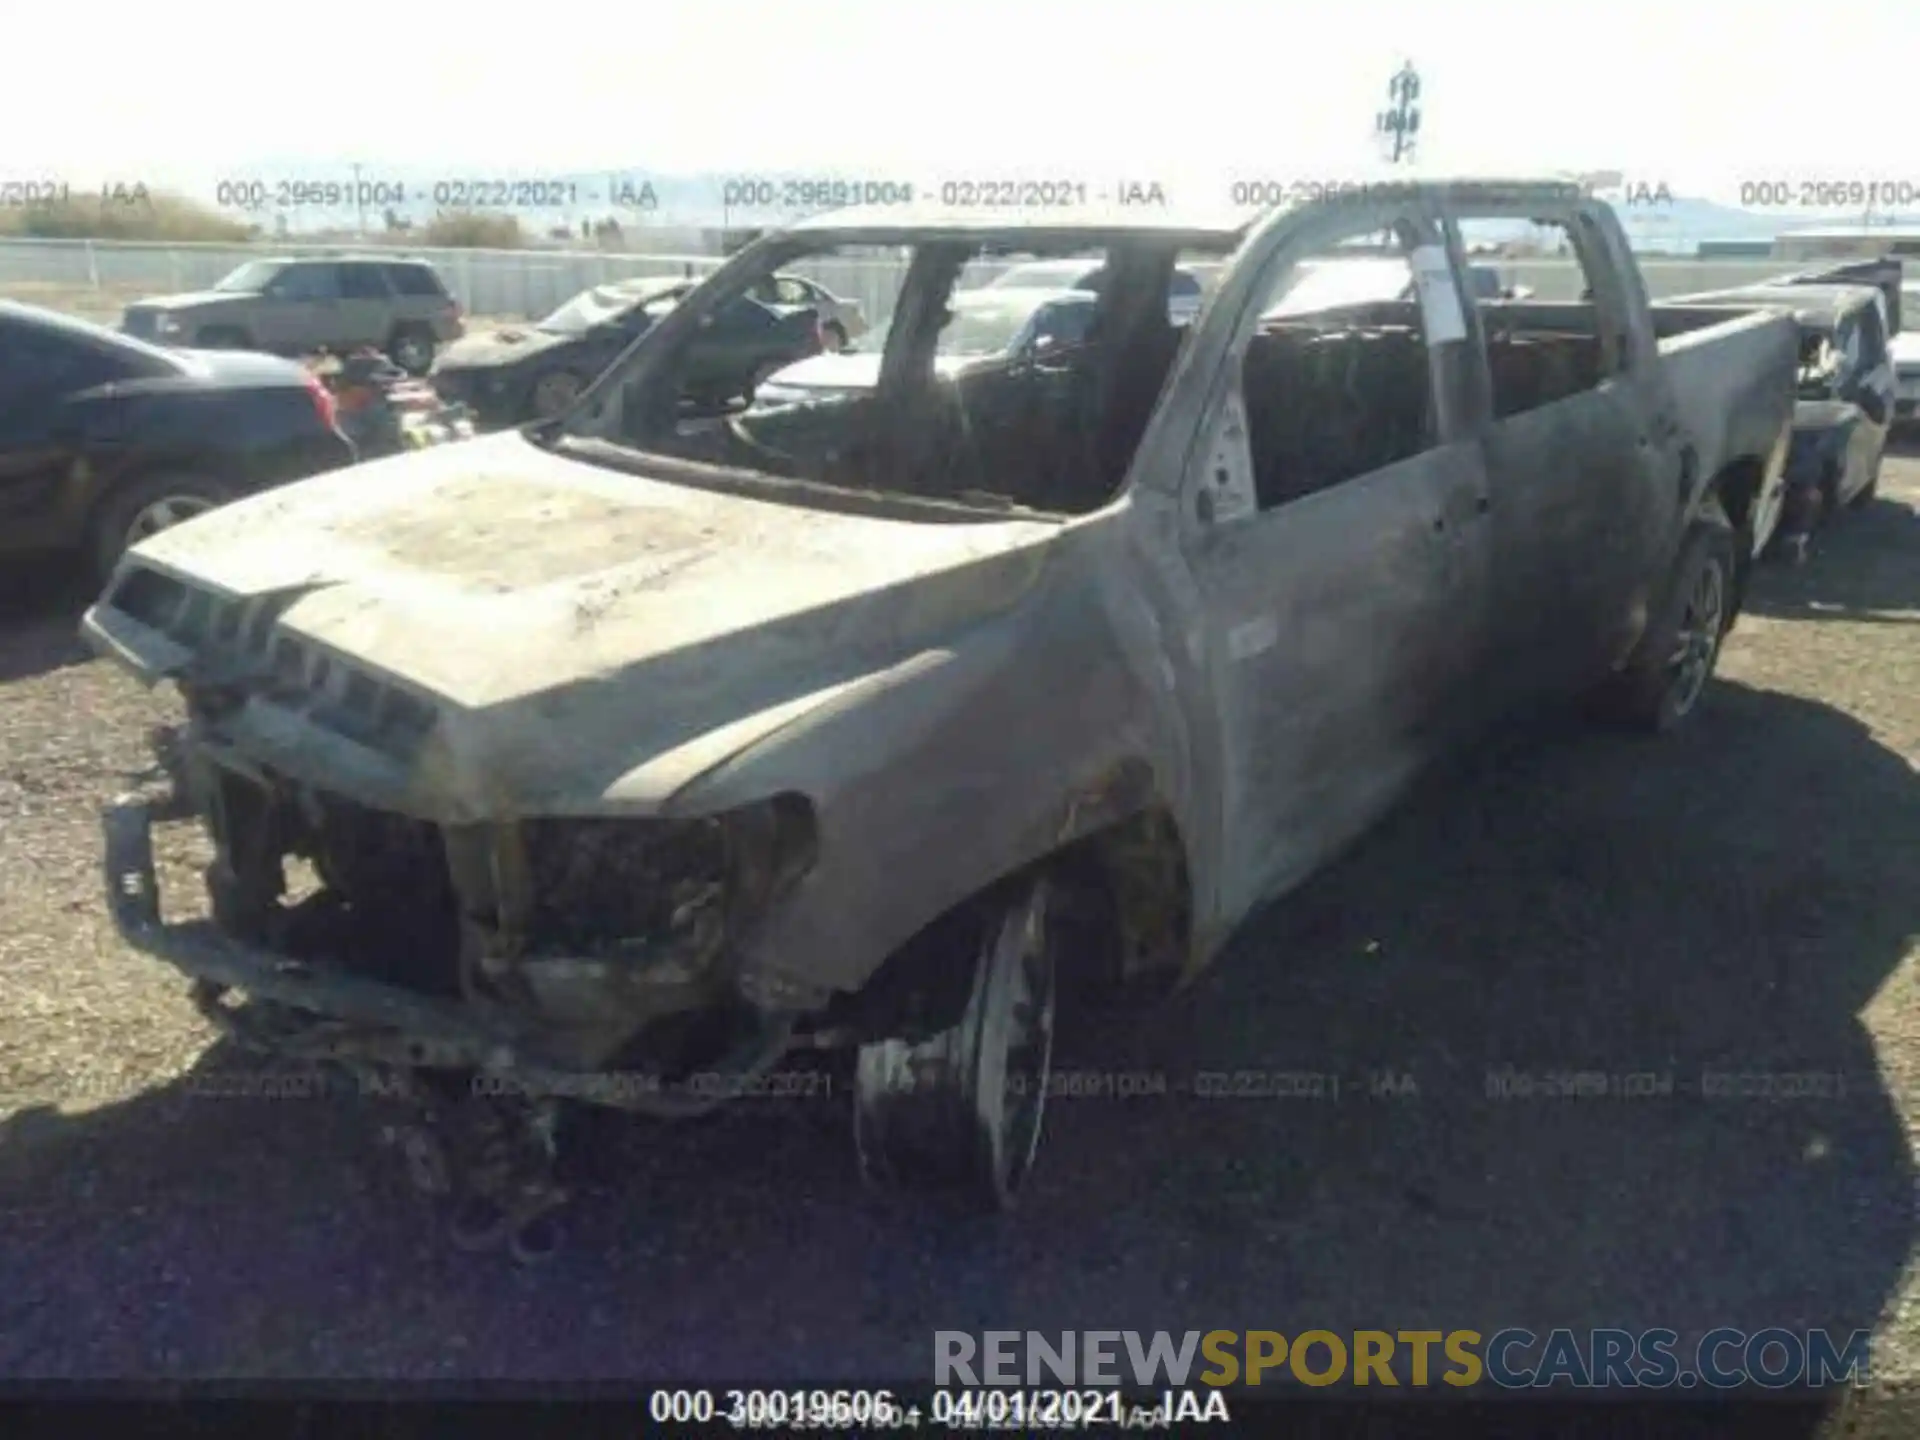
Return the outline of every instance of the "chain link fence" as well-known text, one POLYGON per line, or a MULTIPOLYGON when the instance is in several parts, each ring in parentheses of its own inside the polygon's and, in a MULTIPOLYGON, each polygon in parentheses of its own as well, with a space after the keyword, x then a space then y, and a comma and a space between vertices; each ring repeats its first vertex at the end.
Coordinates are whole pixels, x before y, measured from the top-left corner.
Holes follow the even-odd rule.
MULTIPOLYGON (((364 254, 367 247, 314 245, 263 246, 9 239, 0 241, 0 295, 115 320, 122 306, 140 297, 205 289, 244 262, 267 255, 364 254)), ((595 251, 444 249, 419 248, 399 252, 431 261, 470 315, 497 319, 542 317, 587 287, 625 279, 705 276, 722 262, 712 255, 644 255, 595 251)), ((1653 297, 1746 284, 1803 267, 1810 262, 1773 259, 1703 260, 1647 256, 1640 263, 1653 297)), ((804 261, 794 267, 843 297, 858 301, 872 323, 887 320, 904 272, 903 260, 877 259, 804 261)), ((1575 299, 1581 284, 1570 260, 1523 259, 1493 261, 1505 284, 1527 286, 1542 300, 1575 299)))

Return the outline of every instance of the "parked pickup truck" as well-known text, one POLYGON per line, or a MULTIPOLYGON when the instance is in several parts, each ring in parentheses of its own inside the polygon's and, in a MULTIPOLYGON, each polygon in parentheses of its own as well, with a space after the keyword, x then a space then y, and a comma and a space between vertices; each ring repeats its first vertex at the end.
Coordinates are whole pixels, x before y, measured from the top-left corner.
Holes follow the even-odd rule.
POLYGON ((1693 717, 1741 597, 1758 505, 1777 490, 1793 409, 1797 333, 1785 315, 1653 308, 1612 212, 1568 185, 1477 181, 1375 190, 1243 222, 1112 213, 839 212, 757 240, 667 312, 562 415, 522 430, 367 465, 199 518, 136 548, 83 623, 91 643, 147 681, 175 680, 187 700, 172 795, 130 796, 106 813, 108 899, 124 937, 193 977, 205 1013, 249 1045, 411 1081, 530 1138, 513 1185, 463 1163, 460 1139, 418 1139, 422 1176, 469 1175, 455 1233, 533 1251, 559 1191, 540 1166, 564 1099, 676 1116, 794 1079, 781 1056, 836 1050, 850 1061, 856 1148, 871 1179, 956 1189, 994 1207, 1013 1198, 1037 1148, 1058 1005, 1194 976, 1256 904, 1295 885, 1383 812, 1432 756, 1516 705, 1592 692, 1615 717, 1658 732, 1693 717), (910 254, 878 383, 848 395, 694 423, 676 401, 706 318, 785 265, 856 247, 910 254), (934 359, 957 276, 981 255, 1093 252, 1108 268, 1089 338, 1023 365, 940 381, 934 359), (1569 231, 1598 297, 1590 304, 1473 302, 1453 219, 1529 219, 1569 231), (1400 238, 1416 295, 1264 320, 1310 258, 1386 231, 1400 238), (192 813, 211 829, 210 919, 162 920, 150 843, 159 818, 192 813), (1219 283, 1193 324, 1174 327, 1165 300, 1175 264, 1225 259, 1219 283), (320 888, 293 904, 284 867, 309 860, 320 888))

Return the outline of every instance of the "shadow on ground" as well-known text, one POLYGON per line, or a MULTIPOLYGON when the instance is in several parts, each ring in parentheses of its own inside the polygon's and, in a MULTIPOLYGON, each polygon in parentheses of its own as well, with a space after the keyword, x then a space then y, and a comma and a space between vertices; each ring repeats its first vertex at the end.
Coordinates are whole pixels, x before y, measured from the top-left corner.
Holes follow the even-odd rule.
POLYGON ((78 565, 69 558, 22 560, 15 556, 0 560, 0 684, 31 677, 88 660, 90 653, 78 637, 79 619, 94 596, 78 577, 78 565))
POLYGON ((1915 563, 1916 548, 1920 543, 1920 510, 1907 500, 1883 493, 1879 498, 1831 517, 1812 537, 1810 562, 1802 567, 1779 561, 1769 563, 1746 606, 1753 614, 1792 619, 1837 619, 1906 625, 1920 624, 1920 566, 1915 563))
POLYGON ((1920 929, 1920 778, 1854 720, 1820 703, 1720 683, 1696 726, 1662 743, 1567 730, 1504 735, 1428 783, 1360 848, 1249 926, 1210 978, 1166 1009, 1107 1016, 1077 1032, 1062 1064, 1097 1093, 1054 1102, 1044 1152, 1021 1213, 1000 1221, 953 1223, 859 1188, 841 1098, 752 1102, 697 1126, 622 1125, 574 1219, 571 1246, 538 1271, 457 1255, 375 1145, 361 1101, 219 1099, 221 1049, 181 1080, 77 1115, 29 1109, 0 1129, 0 1374, 42 1376, 482 1376, 793 1380, 928 1375, 935 1329, 1274 1329, 1588 1327, 1870 1329, 1907 1263, 1915 1208, 1907 1141, 1858 1014, 1920 929), (1556 1076, 1602 1076, 1606 1095, 1548 1096, 1556 1076), (1318 1075, 1320 1098, 1276 1098, 1274 1079, 1318 1075), (1117 1098, 1118 1074, 1159 1093, 1117 1098))

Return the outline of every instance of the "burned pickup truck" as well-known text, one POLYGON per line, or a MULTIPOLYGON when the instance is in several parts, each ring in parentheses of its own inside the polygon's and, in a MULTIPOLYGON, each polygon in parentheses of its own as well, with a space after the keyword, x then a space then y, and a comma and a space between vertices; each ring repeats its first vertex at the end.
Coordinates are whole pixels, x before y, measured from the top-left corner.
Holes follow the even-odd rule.
MULTIPOLYGON (((673 1117, 745 1092, 794 1051, 837 1052, 853 1071, 853 1135, 867 1176, 1008 1203, 1036 1154, 1058 1004, 1194 976, 1258 902, 1293 886, 1382 813, 1432 755, 1517 704, 1595 690, 1621 720, 1665 730, 1693 715, 1739 601, 1756 505, 1777 491, 1794 399, 1795 327, 1771 310, 1659 319, 1610 211, 1568 185, 1465 181, 1372 191, 1250 221, 1184 222, 1162 214, 841 212, 756 241, 676 305, 559 418, 317 480, 185 524, 135 549, 83 624, 91 643, 148 681, 175 680, 187 701, 176 797, 128 798, 105 817, 110 903, 127 940, 193 976, 202 1008, 247 1043, 510 1103, 537 1159, 562 1098, 673 1117), (676 401, 705 317, 791 262, 874 252, 905 268, 873 386, 692 424, 676 401), (933 360, 969 265, 1086 254, 1110 276, 1083 337, 1012 366, 942 376, 933 360), (1566 231, 1598 298, 1586 305, 1474 300, 1455 218, 1528 219, 1566 231), (1320 310, 1283 304, 1311 262, 1393 235, 1415 289, 1320 310), (214 840, 210 920, 163 917, 150 844, 167 814, 202 816, 214 840), (1219 284, 1192 325, 1172 325, 1165 299, 1174 266, 1226 258, 1219 284)), ((523 1175, 510 1190, 509 1227, 557 1193, 523 1175)))
MULTIPOLYGON (((1825 274, 1791 277, 1752 286, 1679 298, 1661 307, 1673 313, 1688 305, 1750 307, 1770 303, 1793 317, 1800 331, 1800 359, 1793 435, 1785 470, 1786 489, 1774 547, 1801 562, 1814 529, 1846 508, 1869 505, 1877 494, 1879 473, 1895 418, 1898 380, 1888 339, 1886 286, 1870 284, 1829 282, 1825 274)), ((1898 261, 1894 261, 1894 323, 1898 323, 1898 261)))

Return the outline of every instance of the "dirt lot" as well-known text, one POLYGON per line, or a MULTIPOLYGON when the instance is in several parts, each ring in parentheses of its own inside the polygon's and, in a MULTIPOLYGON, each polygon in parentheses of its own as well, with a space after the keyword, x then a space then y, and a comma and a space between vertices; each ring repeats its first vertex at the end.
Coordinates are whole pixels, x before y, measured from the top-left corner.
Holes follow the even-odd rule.
MULTIPOLYGON (((1639 742, 1564 723, 1511 730, 1433 778, 1356 852, 1250 926, 1210 980, 1166 1010, 1083 1021, 1066 1065, 1169 1093, 1059 1099, 1024 1211, 1004 1222, 943 1223, 859 1189, 841 1099, 754 1101, 680 1130, 638 1121, 614 1127, 563 1254, 539 1271, 457 1255, 372 1139, 361 1101, 249 1098, 173 975, 121 947, 103 914, 94 808, 142 764, 141 732, 170 708, 73 646, 74 606, 18 593, 0 627, 0 1375, 19 1376, 903 1378, 928 1374, 935 1328, 1395 1328, 1817 1326, 1876 1329, 1880 1374, 1920 1375, 1913 1138, 1920 1059, 1920 514, 1920 459, 1892 462, 1881 502, 1826 534, 1806 568, 1765 572, 1699 723, 1671 742, 1639 742), (1655 1074, 1666 1095, 1504 1099, 1488 1089, 1512 1073, 1655 1074), (1196 1072, 1321 1073, 1325 1099, 1196 1099, 1196 1072), (1773 1097, 1714 1095, 1722 1072, 1773 1097)), ((193 845, 166 848, 163 880, 187 897, 193 845)))

